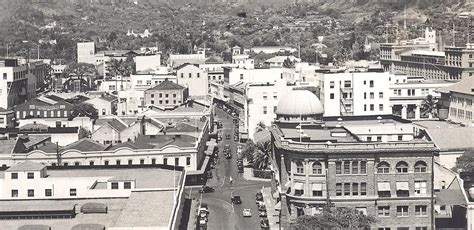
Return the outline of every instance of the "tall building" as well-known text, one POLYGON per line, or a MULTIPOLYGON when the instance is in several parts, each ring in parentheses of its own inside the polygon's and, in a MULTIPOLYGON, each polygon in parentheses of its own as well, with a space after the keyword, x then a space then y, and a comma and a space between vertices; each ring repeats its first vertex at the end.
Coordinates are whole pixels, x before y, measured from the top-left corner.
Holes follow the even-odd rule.
POLYGON ((370 70, 365 72, 355 72, 329 73, 323 75, 324 82, 321 88, 321 99, 322 97, 325 110, 324 116, 345 116, 352 115, 356 116, 363 115, 390 114, 391 112, 389 106, 389 85, 390 79, 393 75, 386 72, 374 71, 370 70))
POLYGON ((77 44, 77 62, 80 63, 86 63, 96 65, 95 50, 95 43, 93 42, 80 42, 78 43, 77 44))
POLYGON ((45 73, 45 65, 37 65, 34 63, 28 63, 20 66, 17 59, 5 59, 0 61, 0 107, 7 109, 11 108, 16 105, 20 104, 35 97, 36 96, 37 82, 38 82, 37 78, 44 77, 45 73))
POLYGON ((271 129, 272 152, 274 175, 273 191, 279 191, 281 208, 280 223, 282 228, 289 229, 298 216, 317 214, 325 207, 350 207, 375 217, 378 221, 371 226, 375 229, 430 229, 432 225, 432 192, 433 158, 438 150, 433 143, 425 140, 417 139, 414 135, 412 122, 391 115, 323 117, 324 110, 319 100, 315 95, 307 94, 307 99, 302 100, 299 93, 294 92, 278 102, 277 117, 271 129))
POLYGON ((189 96, 194 97, 203 97, 207 95, 209 89, 207 72, 201 69, 195 64, 189 64, 187 63, 182 65, 177 68, 177 83, 189 89, 189 96))

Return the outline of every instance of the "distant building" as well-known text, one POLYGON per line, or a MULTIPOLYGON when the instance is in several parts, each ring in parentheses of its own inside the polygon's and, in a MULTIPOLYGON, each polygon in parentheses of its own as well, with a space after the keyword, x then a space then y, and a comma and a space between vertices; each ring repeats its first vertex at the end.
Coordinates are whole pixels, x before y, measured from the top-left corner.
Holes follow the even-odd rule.
POLYGON ((136 70, 137 72, 152 71, 156 70, 161 64, 161 55, 159 54, 154 54, 156 55, 137 56, 135 58, 136 66, 136 70))
POLYGON ((74 106, 68 102, 61 98, 56 96, 51 95, 49 96, 41 96, 30 100, 26 102, 15 107, 14 109, 17 119, 40 118, 68 118, 72 113, 74 106))
POLYGON ((286 60, 288 60, 293 64, 301 62, 301 59, 297 58, 293 56, 278 56, 265 60, 264 64, 268 65, 271 67, 284 67, 283 65, 286 60))
POLYGON ((271 133, 274 180, 272 191, 278 191, 281 205, 280 226, 289 230, 299 216, 320 214, 325 207, 347 207, 375 217, 378 221, 370 227, 377 229, 415 229, 429 229, 431 225, 432 183, 433 170, 432 161, 438 150, 432 142, 416 138, 413 132, 413 126, 410 121, 387 115, 323 117, 324 109, 318 98, 314 95, 302 101, 300 92, 294 91, 279 102, 277 109, 277 118, 270 129, 271 133))
POLYGON ((145 91, 145 104, 149 106, 154 106, 165 109, 169 108, 173 108, 185 103, 187 100, 189 95, 188 91, 189 89, 181 85, 172 82, 167 80, 166 80, 161 83, 145 91))
POLYGON ((136 121, 131 124, 127 124, 120 119, 112 118, 113 119, 108 119, 108 121, 98 128, 94 130, 92 134, 91 139, 95 141, 105 145, 112 144, 117 144, 126 142, 135 141, 141 133, 141 125, 139 121, 136 121))
POLYGON ((442 107, 448 109, 448 120, 457 123, 463 124, 467 126, 474 126, 474 121, 473 117, 474 109, 473 103, 474 97, 474 78, 468 77, 462 80, 461 81, 450 86, 439 90, 441 93, 441 100, 440 100, 442 107))
POLYGON ((369 70, 360 72, 356 71, 351 72, 333 73, 328 73, 323 75, 324 83, 321 87, 321 96, 324 107, 324 116, 352 116, 371 115, 390 114, 391 112, 389 106, 389 85, 391 74, 378 71, 373 71, 369 70))
POLYGON ((208 95, 209 91, 208 88, 208 78, 207 73, 198 67, 198 65, 190 64, 187 63, 182 65, 177 68, 177 83, 189 89, 189 97, 202 97, 208 95))
POLYGON ((24 161, 10 166, 11 167, 2 172, 0 196, 0 220, 10 219, 8 225, 15 229, 23 229, 25 225, 24 219, 35 219, 40 221, 42 226, 53 229, 82 229, 86 228, 103 229, 128 229, 132 228, 151 229, 179 229, 184 203, 183 193, 186 174, 181 167, 165 166, 124 168, 114 167, 88 168, 64 168, 60 169, 29 161, 24 161), (162 178, 158 180, 150 180, 150 178, 162 178))
POLYGON ((184 64, 188 63, 193 64, 204 64, 206 60, 205 51, 201 51, 195 54, 171 54, 169 58, 169 63, 173 68, 177 68, 184 64))
POLYGON ((266 54, 281 53, 289 52, 290 53, 296 52, 297 50, 296 48, 280 46, 257 46, 251 48, 251 51, 257 54, 261 53, 261 52, 266 54))
POLYGON ((93 42, 81 42, 77 43, 77 59, 78 63, 86 63, 95 65, 96 64, 95 51, 95 43, 93 42))
POLYGON ((97 109, 99 116, 114 115, 118 114, 117 113, 117 107, 118 99, 115 95, 106 94, 100 97, 94 97, 90 99, 85 101, 85 103, 87 103, 91 104, 97 109))

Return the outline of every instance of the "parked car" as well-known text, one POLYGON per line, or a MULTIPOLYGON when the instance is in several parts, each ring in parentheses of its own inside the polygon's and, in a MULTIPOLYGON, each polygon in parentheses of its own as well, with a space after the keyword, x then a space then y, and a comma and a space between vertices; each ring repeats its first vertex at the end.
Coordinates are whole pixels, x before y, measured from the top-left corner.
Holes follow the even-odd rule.
POLYGON ((268 229, 269 227, 269 223, 268 219, 266 219, 262 218, 260 222, 260 225, 262 229, 268 229))
POLYGON ((251 217, 252 216, 251 211, 250 209, 244 209, 243 212, 243 217, 251 217))
POLYGON ((259 217, 267 217, 267 212, 265 211, 260 211, 259 213, 259 217))
POLYGON ((203 186, 199 191, 199 193, 210 193, 215 191, 215 189, 211 187, 207 186, 203 186))
POLYGON ((244 171, 243 167, 238 167, 238 173, 243 173, 244 171))
POLYGON ((234 204, 240 204, 242 203, 241 198, 239 195, 235 195, 231 198, 231 202, 234 204))
POLYGON ((256 200, 259 201, 263 201, 263 196, 262 192, 258 191, 260 192, 257 192, 256 196, 256 200))
POLYGON ((205 213, 209 214, 208 205, 204 203, 202 203, 200 208, 199 209, 200 214, 201 212, 205 212, 205 213))
POLYGON ((259 211, 266 211, 266 207, 264 203, 263 205, 259 205, 258 208, 259 211))

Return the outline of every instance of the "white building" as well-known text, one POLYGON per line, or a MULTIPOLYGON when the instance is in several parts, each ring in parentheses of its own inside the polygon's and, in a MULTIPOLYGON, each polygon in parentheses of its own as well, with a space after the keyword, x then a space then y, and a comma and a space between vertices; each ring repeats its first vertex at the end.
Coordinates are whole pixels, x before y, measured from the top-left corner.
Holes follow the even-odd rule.
POLYGON ((120 116, 137 114, 146 111, 145 103, 144 99, 145 95, 145 89, 141 90, 129 89, 128 90, 122 91, 118 91, 118 95, 117 114, 120 116))
POLYGON ((166 80, 170 81, 174 83, 177 83, 176 75, 175 74, 167 73, 162 74, 150 73, 141 74, 143 73, 139 73, 131 75, 131 89, 138 90, 145 90, 153 87, 161 83, 166 80))
POLYGON ((278 81, 283 79, 287 81, 292 81, 296 80, 295 78, 294 69, 280 68, 258 68, 254 69, 234 68, 224 68, 224 81, 226 85, 231 85, 235 84, 239 82, 252 83, 273 82, 278 81))
POLYGON ((184 64, 177 68, 177 83, 189 89, 189 97, 202 97, 208 95, 209 91, 208 78, 207 73, 198 67, 198 65, 190 64, 184 64))
POLYGON ((5 60, 0 60, 0 107, 7 109, 11 108, 16 105, 20 104, 35 97, 36 97, 36 90, 38 79, 42 77, 41 69, 36 69, 36 65, 33 63, 29 63, 25 65, 18 65, 18 61, 14 59, 7 59, 5 60))
POLYGON ((370 115, 389 114, 391 113, 389 106, 389 83, 391 74, 382 72, 348 72, 325 74, 323 75, 324 83, 321 88, 321 94, 322 102, 324 105, 324 116, 370 115))
POLYGON ((92 64, 96 65, 95 50, 95 46, 94 42, 81 42, 77 43, 77 59, 78 63, 85 63, 92 64))
POLYGON ((448 119, 454 122, 463 124, 467 126, 474 126, 474 121, 473 117, 474 109, 473 103, 474 97, 474 77, 468 77, 453 85, 444 89, 443 91, 448 91, 449 99, 449 112, 448 119))
POLYGON ((301 59, 297 58, 294 56, 276 56, 269 59, 265 60, 264 64, 266 64, 270 66, 271 67, 283 67, 283 63, 287 60, 289 60, 292 64, 301 62, 301 59))
POLYGON ((135 58, 136 66, 136 70, 137 72, 148 71, 153 71, 157 70, 160 66, 161 62, 161 56, 160 54, 156 54, 154 55, 140 56, 136 56, 135 58))

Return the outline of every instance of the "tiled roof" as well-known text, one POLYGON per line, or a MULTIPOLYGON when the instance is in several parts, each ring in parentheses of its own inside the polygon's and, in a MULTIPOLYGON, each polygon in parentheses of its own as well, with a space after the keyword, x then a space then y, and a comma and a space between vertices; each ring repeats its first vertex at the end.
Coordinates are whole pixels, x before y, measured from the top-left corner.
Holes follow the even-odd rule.
POLYGON ((107 101, 112 102, 118 99, 117 98, 117 97, 113 95, 107 94, 106 94, 101 97, 100 98, 107 101))
POLYGON ((6 170, 8 171, 37 171, 41 170, 46 167, 46 166, 42 164, 29 161, 26 161, 19 163, 11 166, 11 167, 6 170))
POLYGON ((64 147, 64 150, 74 149, 80 151, 84 152, 91 151, 102 151, 107 149, 109 147, 108 146, 101 144, 89 139, 85 138, 84 138, 64 147))
POLYGON ((147 91, 152 90, 181 90, 185 88, 185 87, 170 81, 166 80, 161 83, 147 90, 147 91))
POLYGON ((112 119, 114 120, 108 121, 108 123, 111 127, 119 132, 120 132, 126 129, 127 127, 127 126, 117 119, 112 119))
POLYGON ((474 79, 473 77, 469 77, 463 79, 459 82, 445 88, 443 90, 465 94, 470 95, 474 95, 474 79))
POLYGON ((439 129, 435 128, 426 130, 428 134, 432 140, 441 151, 458 150, 464 150, 470 148, 474 148, 474 128, 468 127, 464 127, 460 128, 451 128, 439 129))
POLYGON ((11 154, 12 152, 15 147, 17 140, 11 139, 7 139, 9 140, 0 140, 0 154, 11 154))

